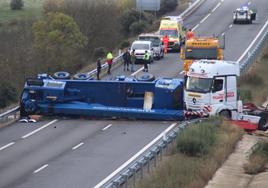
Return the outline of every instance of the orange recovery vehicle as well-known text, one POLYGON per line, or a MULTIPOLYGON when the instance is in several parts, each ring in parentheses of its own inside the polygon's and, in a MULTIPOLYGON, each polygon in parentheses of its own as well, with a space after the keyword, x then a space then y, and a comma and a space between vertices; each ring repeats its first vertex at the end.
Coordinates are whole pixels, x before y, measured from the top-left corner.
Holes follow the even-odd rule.
POLYGON ((221 39, 214 37, 195 37, 188 40, 186 40, 185 45, 181 50, 180 56, 183 61, 183 70, 185 74, 189 71, 189 68, 193 62, 193 61, 198 60, 204 59, 213 60, 223 60, 224 58, 223 51, 224 47, 224 43, 222 46, 220 40, 221 39))

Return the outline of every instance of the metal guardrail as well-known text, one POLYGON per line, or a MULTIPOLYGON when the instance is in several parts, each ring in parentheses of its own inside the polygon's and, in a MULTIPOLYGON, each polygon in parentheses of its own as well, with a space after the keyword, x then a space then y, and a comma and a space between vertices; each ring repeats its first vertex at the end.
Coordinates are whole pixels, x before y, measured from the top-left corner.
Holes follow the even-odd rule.
POLYGON ((240 64, 240 72, 243 73, 247 71, 252 64, 256 62, 263 50, 265 46, 266 44, 267 46, 268 36, 268 19, 267 21, 262 29, 258 35, 260 36, 256 38, 256 43, 255 47, 247 52, 247 56, 243 61, 239 62, 240 64))
POLYGON ((168 131, 161 134, 147 146, 150 146, 147 148, 138 155, 136 154, 132 159, 126 166, 121 169, 114 171, 118 171, 113 177, 109 177, 109 176, 93 188, 111 188, 130 187, 135 186, 138 180, 142 179, 146 173, 150 172, 152 167, 156 167, 158 161, 161 161, 164 154, 168 153, 168 148, 170 144, 174 143, 175 140, 179 132, 186 128, 188 125, 202 121, 200 119, 196 119, 188 122, 187 121, 183 122, 178 125, 177 124, 168 131))
POLYGON ((17 106, 1 114, 0 115, 0 125, 3 124, 4 124, 9 121, 12 120, 17 119, 18 117, 17 111, 18 112, 20 108, 21 107, 17 106))
POLYGON ((181 18, 185 19, 187 16, 188 16, 200 6, 205 0, 197 0, 189 6, 184 12, 180 14, 181 18))
MULTIPOLYGON (((113 63, 113 65, 115 65, 119 63, 122 58, 122 55, 124 54, 122 54, 118 55, 118 56, 114 58, 113 63)), ((87 73, 88 75, 92 76, 96 74, 97 73, 97 69, 95 69, 87 73)), ((108 67, 108 65, 105 61, 105 63, 101 65, 102 70, 105 69, 109 68, 108 67)))

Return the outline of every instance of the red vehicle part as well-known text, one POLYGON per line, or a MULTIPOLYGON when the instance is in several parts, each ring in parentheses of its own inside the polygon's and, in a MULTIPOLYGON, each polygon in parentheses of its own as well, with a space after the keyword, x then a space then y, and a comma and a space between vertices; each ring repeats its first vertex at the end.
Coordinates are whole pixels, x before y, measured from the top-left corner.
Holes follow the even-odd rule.
POLYGON ((257 130, 258 129, 258 125, 250 122, 249 121, 239 120, 233 120, 229 122, 234 123, 232 124, 236 125, 242 128, 246 131, 249 132, 253 132, 257 130))

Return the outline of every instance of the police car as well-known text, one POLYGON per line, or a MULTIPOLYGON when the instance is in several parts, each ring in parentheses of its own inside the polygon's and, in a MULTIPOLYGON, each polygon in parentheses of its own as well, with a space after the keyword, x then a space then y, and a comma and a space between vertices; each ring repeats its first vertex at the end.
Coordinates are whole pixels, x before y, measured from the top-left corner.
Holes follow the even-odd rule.
POLYGON ((233 23, 235 24, 240 23, 244 23, 251 24, 253 20, 256 20, 256 12, 252 12, 254 11, 252 10, 247 6, 242 6, 242 7, 235 10, 233 14, 233 23))

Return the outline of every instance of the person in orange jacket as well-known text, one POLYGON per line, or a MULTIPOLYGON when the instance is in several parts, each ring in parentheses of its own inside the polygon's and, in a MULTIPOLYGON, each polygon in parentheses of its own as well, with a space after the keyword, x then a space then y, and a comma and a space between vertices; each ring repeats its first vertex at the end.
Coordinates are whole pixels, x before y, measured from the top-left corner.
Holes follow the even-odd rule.
POLYGON ((187 40, 193 38, 194 38, 195 35, 193 31, 191 30, 193 29, 189 29, 187 33, 186 34, 186 38, 187 40))
POLYGON ((168 35, 165 35, 163 38, 164 48, 164 52, 167 53, 168 49, 168 45, 169 39, 168 35))

